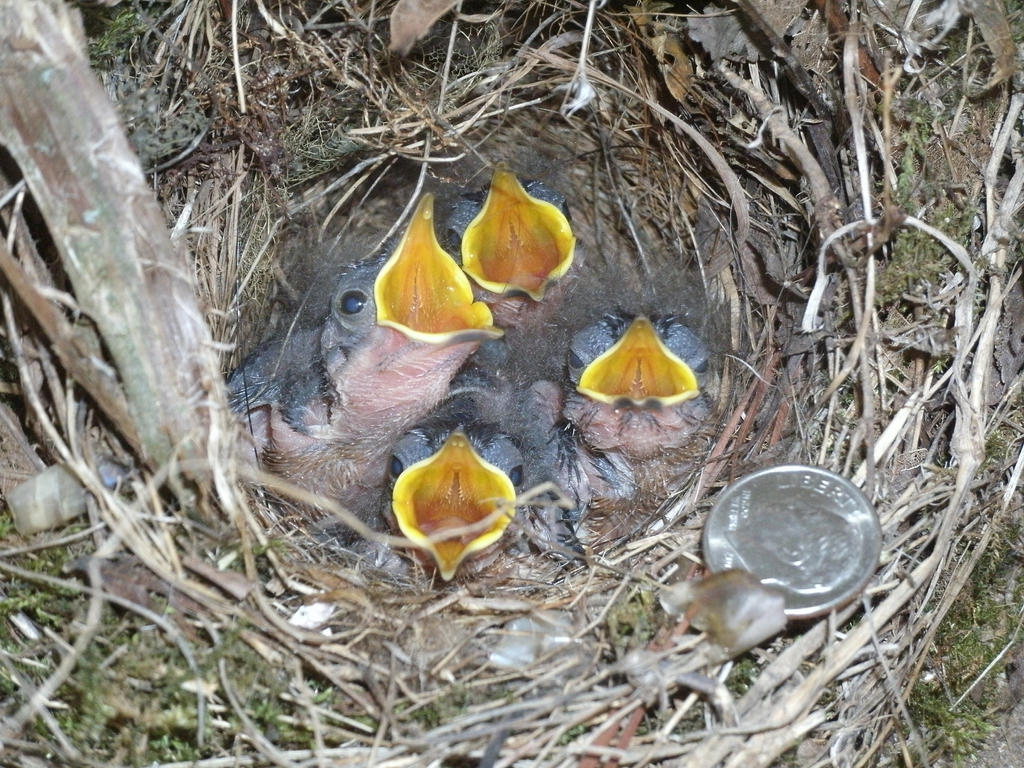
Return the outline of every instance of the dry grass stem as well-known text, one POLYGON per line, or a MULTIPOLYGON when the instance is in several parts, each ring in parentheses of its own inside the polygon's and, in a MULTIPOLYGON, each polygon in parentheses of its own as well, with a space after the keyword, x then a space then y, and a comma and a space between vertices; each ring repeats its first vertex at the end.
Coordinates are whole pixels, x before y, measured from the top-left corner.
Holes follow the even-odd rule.
POLYGON ((0 668, 4 745, 68 764, 410 766, 454 761, 493 766, 685 766, 870 765, 882 759, 944 765, 944 725, 929 719, 937 707, 967 720, 1013 656, 1022 625, 1019 605, 1001 613, 989 657, 957 667, 961 610, 978 595, 976 579, 1020 544, 1024 361, 1019 215, 1024 203, 1021 113, 998 3, 980 3, 981 44, 955 23, 937 37, 911 6, 886 1, 846 14, 836 3, 793 4, 792 19, 762 0, 744 1, 728 12, 681 17, 652 2, 632 10, 590 2, 433 4, 430 30, 402 58, 388 50, 391 3, 188 0, 87 9, 89 60, 77 13, 57 0, 0 3, 0 265, 3 318, 3 488, 58 462, 88 491, 90 518, 81 530, 22 539, 0 518, 4 608, 0 668), (286 330, 331 269, 375 250, 402 229, 421 192, 449 185, 481 190, 499 161, 564 191, 581 248, 574 269, 611 270, 607 294, 648 296, 703 318, 713 347, 708 427, 694 437, 696 460, 633 536, 589 548, 579 560, 537 553, 523 509, 556 504, 557 488, 539 487, 520 497, 507 555, 474 562, 445 584, 401 537, 373 528, 351 510, 259 468, 245 426, 225 403, 223 376, 265 337, 286 330), (761 466, 813 462, 851 478, 873 501, 883 526, 884 554, 863 597, 724 664, 706 637, 659 606, 662 587, 697 574, 705 516, 723 486, 761 466), (528 662, 501 667, 494 649, 533 638, 525 619, 553 628, 528 662), (328 532, 336 521, 405 565, 339 548, 328 532))

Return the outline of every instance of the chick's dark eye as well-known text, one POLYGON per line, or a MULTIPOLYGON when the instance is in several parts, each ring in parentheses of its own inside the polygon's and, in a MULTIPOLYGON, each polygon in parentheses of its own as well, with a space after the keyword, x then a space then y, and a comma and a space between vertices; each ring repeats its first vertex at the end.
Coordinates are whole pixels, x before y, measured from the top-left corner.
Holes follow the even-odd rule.
POLYGON ((513 485, 517 487, 523 482, 523 469, 522 465, 518 465, 511 470, 508 476, 513 485))
POLYGON ((367 300, 367 295, 363 291, 357 290, 351 290, 344 293, 339 300, 339 308, 344 314, 351 315, 356 314, 362 310, 366 304, 367 300))
POLYGON ((582 359, 574 350, 569 350, 568 361, 570 369, 578 369, 584 367, 584 363, 582 359))
POLYGON ((392 456, 389 467, 389 473, 392 478, 397 478, 404 470, 404 463, 396 456, 392 456))

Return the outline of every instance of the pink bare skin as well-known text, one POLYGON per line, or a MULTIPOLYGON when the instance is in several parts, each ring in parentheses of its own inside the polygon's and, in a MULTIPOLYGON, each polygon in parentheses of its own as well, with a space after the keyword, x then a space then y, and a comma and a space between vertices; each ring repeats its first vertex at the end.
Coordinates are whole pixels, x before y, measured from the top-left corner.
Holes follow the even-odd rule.
POLYGON ((700 429, 710 411, 701 397, 669 407, 642 407, 630 405, 617 406, 593 400, 572 392, 565 405, 564 415, 582 431, 586 443, 597 450, 619 452, 633 459, 648 459, 678 450, 690 442, 694 433, 700 429))
POLYGON ((445 397, 451 378, 479 345, 479 341, 458 342, 443 346, 414 341, 392 328, 378 326, 332 378, 336 393, 334 403, 312 400, 305 409, 302 432, 286 422, 277 409, 272 410, 267 430, 267 445, 263 453, 266 466, 315 493, 347 503, 383 482, 392 444, 445 397))
POLYGON ((565 399, 562 415, 579 430, 573 466, 562 481, 571 488, 582 513, 578 536, 592 548, 599 549, 615 540, 635 534, 655 518, 662 503, 678 485, 685 472, 693 470, 694 448, 704 444, 700 431, 710 410, 702 397, 670 407, 656 408, 626 405, 619 407, 595 401, 572 391, 565 399))
POLYGON ((500 295, 478 287, 473 290, 477 298, 487 304, 491 310, 496 325, 503 328, 527 328, 556 320, 566 291, 565 281, 563 280, 549 286, 542 301, 537 301, 524 294, 500 295))

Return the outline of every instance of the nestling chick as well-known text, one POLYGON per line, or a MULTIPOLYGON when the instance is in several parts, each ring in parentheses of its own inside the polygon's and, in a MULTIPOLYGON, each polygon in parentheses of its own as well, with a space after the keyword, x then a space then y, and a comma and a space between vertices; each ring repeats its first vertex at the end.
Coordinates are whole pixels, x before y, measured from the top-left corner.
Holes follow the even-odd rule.
POLYGON ((434 231, 432 195, 425 195, 391 257, 376 256, 354 265, 342 274, 329 309, 317 327, 298 328, 256 350, 229 379, 234 407, 248 415, 262 459, 269 469, 310 490, 346 504, 364 506, 384 481, 388 457, 395 440, 445 398, 452 377, 483 340, 500 336, 486 305, 474 300, 470 283, 453 259, 438 245, 434 231))
POLYGON ((524 476, 523 457, 519 446, 511 437, 500 432, 494 425, 477 423, 471 418, 445 418, 423 425, 409 432, 398 442, 392 455, 390 471, 394 481, 391 493, 391 512, 398 529, 422 551, 430 555, 442 579, 450 580, 463 560, 490 547, 500 539, 516 513, 515 500, 521 490, 524 476))
POLYGON ((563 287, 559 282, 572 266, 576 248, 576 240, 568 220, 564 196, 536 180, 522 184, 505 164, 499 164, 494 173, 486 198, 473 193, 464 194, 456 200, 443 228, 446 241, 461 254, 462 268, 479 287, 478 296, 491 307, 497 323, 503 327, 514 327, 548 318, 558 305, 563 287), (550 290, 558 296, 547 295, 550 290))
MULTIPOLYGON (((550 573, 550 556, 561 562, 576 556, 574 534, 566 525, 562 511, 545 497, 516 508, 515 501, 523 492, 551 477, 542 455, 536 452, 537 439, 530 427, 535 421, 524 413, 521 404, 529 412, 532 392, 517 392, 511 379, 504 377, 501 362, 507 358, 502 339, 486 343, 478 357, 452 383, 452 395, 434 413, 397 441, 388 471, 393 485, 384 503, 394 526, 429 556, 443 579, 450 580, 463 560, 473 557, 473 570, 497 574, 523 570, 512 562, 537 562, 539 567, 550 573), (549 563, 539 566, 538 556, 549 563)), ((526 572, 537 572, 537 568, 524 567, 526 572)))
POLYGON ((623 313, 614 313, 577 333, 570 344, 568 367, 570 381, 576 389, 566 397, 565 416, 580 430, 585 444, 599 451, 616 451, 632 459, 646 459, 682 447, 702 424, 709 412, 696 378, 707 371, 709 353, 706 345, 676 316, 648 318, 642 315, 631 317, 623 313))
POLYGON ((569 379, 574 389, 565 396, 563 435, 562 481, 580 503, 582 538, 592 541, 610 540, 631 534, 649 520, 693 464, 695 436, 711 413, 697 378, 708 369, 708 348, 677 316, 649 317, 614 313, 578 332, 571 341, 568 356, 569 379))

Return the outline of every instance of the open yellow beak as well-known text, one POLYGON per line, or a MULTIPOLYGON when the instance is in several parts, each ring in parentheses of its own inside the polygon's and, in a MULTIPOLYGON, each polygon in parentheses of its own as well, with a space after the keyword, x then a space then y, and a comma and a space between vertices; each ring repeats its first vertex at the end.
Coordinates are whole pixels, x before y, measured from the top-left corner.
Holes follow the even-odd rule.
POLYGON ((456 262, 438 243, 434 229, 433 196, 428 194, 423 196, 398 247, 381 269, 374 286, 378 324, 395 328, 414 340, 438 344, 500 337, 503 332, 494 326, 490 310, 484 303, 474 301, 472 286, 456 262))
POLYGON ((450 580, 461 562, 469 555, 485 548, 499 539, 509 524, 514 513, 515 487, 505 473, 479 456, 463 432, 453 433, 435 454, 406 468, 399 476, 393 488, 392 505, 400 530, 412 542, 432 555, 444 580, 450 580))
POLYGON ((663 343, 650 321, 646 317, 638 316, 619 340, 610 348, 591 362, 582 373, 577 390, 592 399, 611 404, 627 401, 635 405, 674 405, 697 397, 700 391, 696 377, 692 369, 663 343))
POLYGON ((537 301, 541 300, 548 284, 562 277, 572 264, 575 248, 575 239, 566 216, 554 205, 530 196, 508 168, 500 166, 495 171, 487 198, 481 211, 467 228, 462 240, 463 269, 479 285, 489 291, 500 294, 515 292, 525 293, 537 301))

